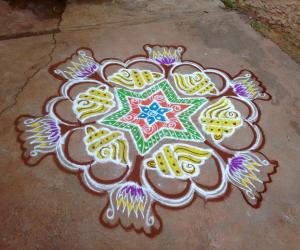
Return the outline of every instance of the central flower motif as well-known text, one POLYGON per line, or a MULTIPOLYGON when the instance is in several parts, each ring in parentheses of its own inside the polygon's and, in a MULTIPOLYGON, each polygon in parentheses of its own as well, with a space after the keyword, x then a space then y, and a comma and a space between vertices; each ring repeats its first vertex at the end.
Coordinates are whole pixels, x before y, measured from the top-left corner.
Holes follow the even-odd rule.
POLYGON ((179 98, 170 85, 168 81, 163 81, 154 86, 141 93, 140 93, 118 88, 116 92, 120 104, 119 110, 99 121, 99 123, 113 127, 120 128, 124 130, 129 131, 135 143, 140 154, 144 155, 155 145, 160 141, 165 138, 188 140, 195 140, 200 142, 204 141, 203 137, 191 121, 191 116, 208 100, 205 98, 179 98))
POLYGON ((165 116, 165 113, 170 111, 173 109, 167 108, 161 108, 159 104, 156 102, 152 102, 152 103, 149 107, 145 106, 140 106, 141 110, 141 112, 138 116, 138 118, 142 118, 146 119, 149 125, 151 125, 157 121, 166 122, 167 120, 165 116))

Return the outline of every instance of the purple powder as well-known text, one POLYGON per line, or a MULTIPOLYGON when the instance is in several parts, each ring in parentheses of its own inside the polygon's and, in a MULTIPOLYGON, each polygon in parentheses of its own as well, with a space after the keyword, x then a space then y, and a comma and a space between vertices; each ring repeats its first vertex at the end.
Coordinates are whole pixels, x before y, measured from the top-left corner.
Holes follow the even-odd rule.
POLYGON ((237 157, 232 158, 229 164, 229 172, 232 174, 238 170, 241 169, 239 170, 243 170, 245 169, 244 167, 245 161, 245 157, 241 156, 237 156, 237 157))
POLYGON ((169 65, 173 64, 176 60, 174 58, 164 57, 162 58, 164 59, 157 59, 155 60, 161 64, 168 65, 169 65))
POLYGON ((129 193, 133 196, 144 196, 144 193, 142 188, 137 187, 133 185, 130 186, 126 185, 121 189, 121 192, 124 192, 125 190, 126 194, 130 194, 129 193))

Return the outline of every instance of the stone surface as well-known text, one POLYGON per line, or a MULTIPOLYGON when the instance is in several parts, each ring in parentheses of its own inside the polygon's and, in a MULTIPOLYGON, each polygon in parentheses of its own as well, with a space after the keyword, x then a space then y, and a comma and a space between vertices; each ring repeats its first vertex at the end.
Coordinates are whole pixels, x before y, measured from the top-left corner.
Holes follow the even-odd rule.
POLYGON ((188 17, 192 15, 201 15, 208 12, 216 12, 221 11, 218 7, 224 5, 219 1, 200 1, 188 0, 183 2, 179 0, 172 1, 166 0, 155 0, 151 1, 141 0, 135 0, 131 1, 121 0, 112 1, 108 0, 101 0, 103 1, 93 0, 87 2, 83 0, 72 0, 68 2, 68 6, 65 11, 64 17, 60 27, 63 30, 69 30, 91 28, 96 28, 100 26, 111 25, 123 25, 132 23, 136 24, 137 22, 144 23, 179 17, 188 17), (74 13, 80 13, 80 18, 73 14, 74 13))
POLYGON ((1 159, 0 178, 0 219, 1 223, 0 242, 0 249, 200 249, 298 249, 300 241, 300 188, 298 179, 300 175, 299 163, 300 159, 300 84, 300 67, 285 54, 274 44, 254 31, 238 14, 220 9, 218 1, 192 1, 188 4, 181 7, 168 1, 155 1, 151 14, 143 14, 143 10, 150 8, 145 1, 135 1, 135 5, 124 8, 124 1, 91 3, 71 2, 64 13, 60 34, 43 36, 1 41, 1 99, 5 101, 1 105, 0 135, 1 141, 0 155, 1 159), (163 219, 164 227, 160 235, 152 239, 134 232, 126 232, 120 227, 111 230, 103 227, 99 222, 99 214, 106 202, 106 198, 88 193, 80 184, 76 175, 67 174, 59 169, 51 157, 46 158, 37 166, 32 168, 25 166, 20 157, 21 153, 20 146, 16 141, 15 120, 21 114, 39 115, 44 101, 50 96, 56 94, 60 82, 54 79, 47 71, 48 66, 66 58, 79 47, 85 46, 93 49, 96 58, 116 57, 123 59, 142 52, 142 45, 147 44, 175 44, 187 46, 188 50, 183 56, 186 58, 197 61, 206 67, 220 68, 234 75, 244 68, 254 71, 266 86, 273 99, 271 103, 260 102, 262 113, 260 124, 266 135, 266 145, 263 152, 271 158, 279 161, 278 173, 273 176, 273 182, 268 187, 261 208, 253 209, 246 204, 237 189, 233 189, 229 197, 221 202, 206 202, 198 198, 190 207, 178 211, 174 211, 159 207, 158 211, 163 219))

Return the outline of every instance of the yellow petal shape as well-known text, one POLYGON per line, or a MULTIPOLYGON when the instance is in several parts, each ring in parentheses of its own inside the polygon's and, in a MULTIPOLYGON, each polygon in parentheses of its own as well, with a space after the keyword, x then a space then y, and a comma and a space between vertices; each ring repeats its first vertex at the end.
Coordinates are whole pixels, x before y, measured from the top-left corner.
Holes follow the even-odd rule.
POLYGON ((148 85, 150 85, 154 83, 154 82, 163 78, 163 74, 147 70, 131 69, 120 69, 119 71, 108 77, 108 80, 113 83, 119 85, 132 89, 137 89, 135 88, 141 89, 148 85))
POLYGON ((182 93, 189 95, 196 95, 194 94, 201 95, 214 95, 218 94, 218 90, 215 86, 214 84, 206 74, 201 72, 195 72, 191 74, 182 74, 174 73, 173 76, 176 86, 182 93))
POLYGON ((88 89, 88 90, 84 92, 79 94, 75 99, 73 103, 73 109, 76 116, 81 122, 83 122, 88 119, 92 117, 98 116, 99 114, 103 114, 107 112, 113 108, 115 104, 113 100, 113 96, 107 89, 102 87, 96 88, 93 87, 88 89))
POLYGON ((214 140, 218 141, 222 141, 226 137, 231 136, 235 131, 238 128, 244 123, 239 112, 235 108, 229 99, 223 96, 220 100, 204 109, 200 115, 199 120, 205 132, 213 137, 214 140))
POLYGON ((204 149, 184 144, 174 144, 172 145, 165 145, 153 154, 153 158, 146 160, 146 167, 153 170, 157 171, 161 176, 168 178, 186 179, 198 176, 200 172, 200 166, 203 165, 206 160, 211 157, 211 151, 208 149, 204 149))

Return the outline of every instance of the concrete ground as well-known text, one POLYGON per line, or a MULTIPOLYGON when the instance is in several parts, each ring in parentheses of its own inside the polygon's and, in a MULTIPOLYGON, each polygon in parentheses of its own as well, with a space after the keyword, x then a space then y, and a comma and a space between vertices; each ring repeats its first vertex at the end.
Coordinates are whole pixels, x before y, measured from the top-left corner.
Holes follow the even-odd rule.
MULTIPOLYGON (((222 8, 221 2, 216 0, 158 1, 145 1, 141 0, 129 1, 74 1, 68 3, 61 19, 43 21, 16 13, 10 13, 11 19, 3 18, 8 12, 2 13, 3 24, 1 28, 0 57, 1 73, 0 136, 1 140, 0 187, 0 249, 266 249, 299 249, 300 241, 300 163, 300 66, 274 44, 257 33, 244 21, 242 16, 222 8), (279 161, 278 171, 272 178, 273 182, 269 185, 261 207, 255 210, 243 202, 238 191, 234 191, 223 202, 204 202, 198 198, 192 205, 184 209, 174 211, 159 207, 158 212, 163 220, 164 227, 161 233, 153 239, 134 232, 127 232, 120 227, 109 229, 102 226, 98 220, 100 212, 106 203, 106 198, 90 194, 83 189, 76 176, 62 172, 55 164, 51 157, 46 158, 37 166, 33 168, 28 167, 22 162, 20 146, 16 141, 17 135, 14 124, 17 117, 22 114, 40 115, 42 105, 49 96, 56 94, 60 83, 48 73, 48 66, 65 59, 79 47, 90 47, 95 53, 96 58, 116 57, 122 59, 141 53, 143 44, 175 44, 187 46, 188 50, 183 57, 197 61, 207 67, 220 68, 235 76, 243 68, 251 70, 260 78, 273 98, 271 102, 261 102, 262 116, 259 124, 265 132, 266 144, 262 151, 271 158, 279 161)), ((9 7, 1 3, 1 10, 9 7)))

